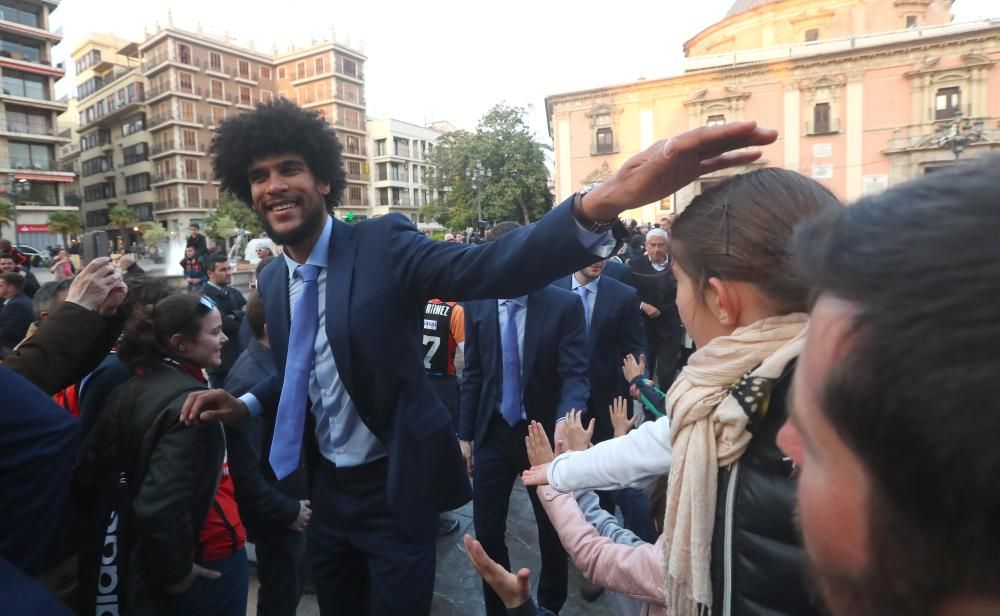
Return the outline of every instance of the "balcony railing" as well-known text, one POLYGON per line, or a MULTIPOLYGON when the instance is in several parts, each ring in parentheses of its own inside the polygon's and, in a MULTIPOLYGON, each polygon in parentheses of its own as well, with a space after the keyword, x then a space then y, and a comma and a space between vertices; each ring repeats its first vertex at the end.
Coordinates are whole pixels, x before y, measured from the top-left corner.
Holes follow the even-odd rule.
POLYGON ((362 144, 357 146, 345 146, 343 152, 347 154, 358 156, 367 156, 367 150, 366 146, 362 144))
POLYGON ((175 113, 169 113, 151 117, 147 122, 147 126, 151 129, 163 124, 173 121, 204 125, 208 123, 208 117, 201 115, 190 115, 175 113))
POLYGON ((142 64, 142 68, 143 72, 148 72, 167 62, 171 62, 191 67, 195 69, 201 69, 205 68, 208 62, 194 58, 190 58, 183 60, 173 53, 168 53, 164 54, 158 54, 145 59, 142 64))
POLYGON ((40 53, 36 56, 33 54, 25 54, 4 50, 0 50, 0 57, 9 58, 15 60, 39 64, 50 65, 50 60, 48 56, 40 53))
POLYGON ((345 69, 340 63, 337 63, 334 70, 336 74, 360 80, 364 80, 364 74, 362 70, 356 67, 353 72, 345 69))
POLYGON ((824 126, 822 122, 818 124, 813 121, 807 121, 805 126, 807 135, 820 135, 831 134, 840 132, 840 122, 839 118, 834 118, 829 120, 824 126))
POLYGON ((345 118, 339 117, 334 120, 334 125, 339 127, 357 130, 364 130, 364 124, 359 120, 352 120, 345 118))
POLYGON ((168 141, 154 144, 151 150, 151 155, 155 156, 156 155, 173 150, 189 152, 199 152, 204 153, 206 150, 206 146, 202 144, 187 144, 174 140, 170 140, 168 141))
POLYGON ((34 160, 22 158, 12 157, 5 159, 0 159, 0 168, 16 169, 23 170, 54 171, 59 171, 59 164, 53 160, 34 160))
POLYGON ((350 103, 363 106, 366 104, 365 97, 355 92, 350 94, 339 88, 338 88, 335 95, 336 99, 350 103))
POLYGON ((369 200, 367 194, 364 194, 361 199, 352 199, 348 197, 344 197, 340 205, 344 207, 354 207, 369 206, 369 200))
POLYGON ((354 173, 348 172, 346 175, 347 179, 352 180, 359 181, 363 181, 367 182, 370 178, 370 174, 366 173, 354 173))
POLYGON ((15 133, 36 135, 55 136, 55 132, 51 127, 36 126, 19 122, 6 122, 6 132, 15 133))
POLYGON ((201 181, 208 181, 208 174, 204 171, 200 171, 196 173, 189 173, 185 170, 178 169, 171 173, 153 175, 151 179, 151 184, 156 184, 174 180, 201 181))

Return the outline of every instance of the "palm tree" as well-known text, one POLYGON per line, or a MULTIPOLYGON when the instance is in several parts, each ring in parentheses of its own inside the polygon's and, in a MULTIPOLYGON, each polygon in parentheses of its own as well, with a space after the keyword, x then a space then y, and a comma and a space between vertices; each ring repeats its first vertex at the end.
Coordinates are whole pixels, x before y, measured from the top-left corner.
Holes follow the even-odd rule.
POLYGON ((125 205, 116 205, 109 210, 108 215, 109 221, 118 227, 120 235, 122 250, 127 250, 128 247, 126 243, 127 233, 127 228, 138 223, 138 218, 133 209, 125 205))
POLYGON ((15 218, 15 205, 7 199, 0 198, 0 238, 2 235, 3 227, 9 224, 14 224, 15 218))
POLYGON ((83 225, 78 215, 71 212, 60 211, 51 213, 48 219, 48 227, 51 232, 60 234, 63 239, 63 246, 69 248, 69 235, 77 235, 83 232, 83 225))

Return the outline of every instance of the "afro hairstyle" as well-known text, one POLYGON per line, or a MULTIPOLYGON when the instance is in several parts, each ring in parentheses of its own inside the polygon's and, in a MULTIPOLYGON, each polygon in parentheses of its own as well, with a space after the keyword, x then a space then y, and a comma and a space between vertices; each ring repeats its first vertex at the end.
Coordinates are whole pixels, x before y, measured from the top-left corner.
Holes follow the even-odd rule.
POLYGON ((253 111, 230 117, 221 122, 211 143, 210 149, 214 174, 221 184, 221 188, 228 191, 246 204, 252 205, 248 168, 253 160, 263 156, 292 152, 301 155, 317 180, 329 183, 331 191, 324 197, 329 210, 338 204, 346 183, 346 176, 342 159, 342 146, 334 131, 318 113, 306 110, 285 98, 277 98, 271 101, 258 103, 253 111))

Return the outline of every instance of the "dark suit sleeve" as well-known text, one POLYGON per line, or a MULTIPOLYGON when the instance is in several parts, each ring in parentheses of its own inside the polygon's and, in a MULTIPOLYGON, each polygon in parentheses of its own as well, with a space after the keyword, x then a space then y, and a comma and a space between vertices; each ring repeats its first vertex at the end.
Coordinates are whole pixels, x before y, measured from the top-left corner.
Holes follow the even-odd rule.
POLYGON ((227 442, 231 475, 234 483, 235 495, 243 521, 250 526, 272 525, 285 527, 291 524, 297 519, 300 507, 299 501, 283 494, 265 479, 260 470, 260 452, 253 439, 250 422, 260 421, 256 418, 248 418, 238 424, 226 427, 227 442))
POLYGON ((0 310, 0 345, 7 346, 12 348, 20 342, 28 326, 32 321, 33 314, 31 308, 26 306, 24 302, 12 300, 0 310))
POLYGON ((272 376, 256 385, 248 392, 254 396, 262 406, 264 414, 269 414, 276 411, 280 397, 282 382, 279 375, 272 375, 272 376))
MULTIPOLYGON (((646 354, 647 344, 644 326, 639 308, 639 302, 636 292, 630 287, 625 308, 622 312, 622 320, 621 329, 623 337, 622 347, 638 360, 639 354, 646 354)), ((618 358, 619 363, 625 358, 618 358)))
POLYGON ((79 427, 75 419, 38 388, 10 370, 0 367, 0 390, 4 398, 0 406, 0 555, 17 568, 33 576, 41 573, 45 553, 57 528, 69 488, 69 482, 77 446, 79 427))
POLYGON ((70 302, 63 302, 41 325, 35 334, 4 359, 4 364, 51 395, 77 382, 97 367, 110 351, 121 331, 123 319, 119 317, 104 318, 97 313, 70 302))
POLYGON ((381 240, 388 249, 386 257, 400 284, 412 297, 421 301, 434 297, 452 300, 466 300, 505 297, 517 297, 539 289, 561 277, 601 259, 584 247, 578 236, 578 226, 571 213, 571 198, 536 222, 509 233, 496 241, 479 245, 460 244, 434 241, 420 233, 409 219, 395 214, 386 216, 385 235, 381 240))
POLYGON ((562 382, 560 401, 555 417, 557 421, 565 417, 569 410, 586 410, 590 389, 589 381, 587 376, 588 364, 587 337, 586 326, 582 304, 574 298, 570 301, 566 302, 562 317, 559 321, 560 332, 558 369, 562 382))
POLYGON ((479 350, 479 333, 474 322, 473 313, 478 310, 480 306, 464 305, 465 319, 465 337, 464 354, 465 364, 461 386, 460 403, 460 416, 459 439, 465 441, 472 441, 474 437, 483 377, 482 363, 479 350))

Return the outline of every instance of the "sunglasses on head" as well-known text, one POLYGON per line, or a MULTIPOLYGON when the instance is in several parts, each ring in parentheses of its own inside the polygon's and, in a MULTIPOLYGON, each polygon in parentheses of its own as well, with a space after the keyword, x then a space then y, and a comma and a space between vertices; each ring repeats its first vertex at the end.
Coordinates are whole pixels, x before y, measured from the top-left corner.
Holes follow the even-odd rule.
POLYGON ((217 309, 217 304, 210 298, 203 295, 199 298, 199 303, 197 307, 197 311, 202 314, 206 314, 212 311, 217 309))

